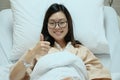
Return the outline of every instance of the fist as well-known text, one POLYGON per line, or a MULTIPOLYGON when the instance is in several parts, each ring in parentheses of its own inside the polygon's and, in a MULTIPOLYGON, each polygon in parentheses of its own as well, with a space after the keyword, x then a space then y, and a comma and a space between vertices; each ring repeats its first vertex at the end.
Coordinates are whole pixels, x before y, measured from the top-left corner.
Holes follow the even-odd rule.
POLYGON ((40 40, 37 44, 34 49, 35 50, 35 54, 38 55, 43 55, 47 54, 50 48, 50 42, 46 41, 44 41, 44 37, 41 33, 40 38, 40 40))

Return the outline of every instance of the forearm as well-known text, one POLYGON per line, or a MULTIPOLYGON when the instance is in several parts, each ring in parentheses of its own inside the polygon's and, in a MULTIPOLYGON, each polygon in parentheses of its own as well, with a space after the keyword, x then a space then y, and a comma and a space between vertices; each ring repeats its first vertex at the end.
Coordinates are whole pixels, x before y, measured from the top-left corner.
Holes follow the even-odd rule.
POLYGON ((17 61, 17 63, 12 69, 10 73, 10 80, 20 80, 25 76, 26 70, 23 64, 19 61, 18 63, 17 61))
MULTIPOLYGON (((39 58, 39 57, 44 55, 49 51, 50 47, 50 43, 46 41, 41 41, 37 43, 35 47, 31 50, 30 50, 20 58, 13 68, 11 69, 10 76, 10 80, 23 80, 23 78, 25 78, 27 70, 25 64, 24 66, 24 62, 29 63, 29 64, 33 61, 35 57, 39 58)), ((29 79, 24 79, 27 80, 29 79)))
POLYGON ((33 50, 29 50, 28 52, 24 54, 12 68, 10 74, 10 80, 23 80, 21 79, 25 77, 27 68, 25 66, 23 62, 24 61, 30 64, 34 58, 34 51, 33 50))

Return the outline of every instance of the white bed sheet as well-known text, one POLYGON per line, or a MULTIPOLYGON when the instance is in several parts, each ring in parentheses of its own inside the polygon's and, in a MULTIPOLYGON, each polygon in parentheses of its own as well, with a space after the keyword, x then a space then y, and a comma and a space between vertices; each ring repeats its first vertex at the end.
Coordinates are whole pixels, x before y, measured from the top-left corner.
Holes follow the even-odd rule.
POLYGON ((11 69, 9 69, 11 65, 7 65, 3 66, 0 66, 0 80, 9 80, 9 70, 11 69))
POLYGON ((0 62, 0 66, 2 66, 8 64, 9 64, 5 51, 2 49, 2 46, 0 42, 0 60, 1 58, 0 62))
POLYGON ((2 45, 1 46, 1 41, 0 43, 0 80, 9 80, 9 72, 10 68, 12 65, 13 64, 9 61, 5 52, 2 45))
POLYGON ((105 26, 107 26, 105 28, 106 32, 105 30, 107 38, 109 43, 110 51, 111 59, 112 63, 111 67, 112 65, 111 70, 112 72, 117 73, 115 72, 120 73, 120 68, 119 70, 120 66, 120 63, 119 65, 120 57, 119 59, 120 55, 120 35, 119 26, 118 17, 116 11, 111 7, 106 7, 108 6, 104 7, 105 17, 105 24, 106 22, 105 26))

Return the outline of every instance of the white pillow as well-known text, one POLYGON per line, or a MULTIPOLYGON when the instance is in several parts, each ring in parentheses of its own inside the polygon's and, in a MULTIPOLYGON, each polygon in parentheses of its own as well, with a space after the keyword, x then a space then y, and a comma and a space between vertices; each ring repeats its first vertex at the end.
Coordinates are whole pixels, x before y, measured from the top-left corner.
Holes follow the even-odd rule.
POLYGON ((77 39, 81 42, 93 52, 93 53, 98 54, 105 53, 109 53, 109 48, 108 43, 106 39, 104 28, 104 14, 103 9, 104 5, 102 4, 104 4, 104 0, 79 0, 81 1, 76 0, 72 1, 73 0, 68 1, 62 0, 64 2, 62 2, 69 10, 73 19, 74 29, 75 38, 77 39))
POLYGON ((25 53, 29 48, 34 46, 39 40, 39 36, 41 31, 42 24, 44 17, 44 15, 47 9, 51 4, 55 2, 64 4, 69 10, 73 19, 75 28, 74 29, 75 37, 91 50, 96 53, 104 53, 108 52, 108 45, 105 36, 104 32, 103 19, 103 10, 102 12, 103 4, 104 0, 73 0, 75 1, 69 0, 33 0, 35 1, 29 0, 10 0, 14 16, 14 23, 13 42, 13 52, 11 56, 11 59, 14 60, 18 59, 21 55, 25 53))
POLYGON ((114 8, 106 6, 104 8, 105 15, 105 19, 106 25, 105 23, 106 28, 105 26, 106 30, 106 34, 108 41, 110 44, 109 43, 110 48, 110 52, 111 60, 112 64, 111 69, 112 72, 120 72, 120 68, 119 70, 120 64, 118 64, 118 62, 120 59, 120 37, 119 24, 118 26, 119 23, 117 18, 118 18, 117 14, 114 8))
MULTIPOLYGON (((7 9, 0 11, 0 42, 2 49, 4 53, 0 53, 3 54, 4 54, 6 58, 6 60, 9 60, 10 56, 12 52, 12 45, 13 31, 13 25, 12 27, 13 23, 13 18, 11 9, 7 9)), ((1 56, 1 57, 5 58, 2 56, 1 56)), ((6 64, 5 61, 4 64, 6 64)))
POLYGON ((58 2, 53 0, 53 2, 51 1, 44 0, 46 1, 38 0, 31 1, 27 0, 10 0, 11 6, 13 13, 14 17, 14 21, 13 36, 13 47, 11 57, 10 55, 11 60, 16 60, 20 58, 18 57, 20 57, 30 48, 34 46, 35 46, 35 45, 40 39, 39 40, 40 36, 39 38, 41 31, 42 25, 44 17, 44 15, 48 7, 49 6, 45 3, 49 3, 50 6, 50 3, 56 2, 58 2), (42 9, 41 7, 42 5, 42 9), (46 4, 43 4, 44 3, 46 4))

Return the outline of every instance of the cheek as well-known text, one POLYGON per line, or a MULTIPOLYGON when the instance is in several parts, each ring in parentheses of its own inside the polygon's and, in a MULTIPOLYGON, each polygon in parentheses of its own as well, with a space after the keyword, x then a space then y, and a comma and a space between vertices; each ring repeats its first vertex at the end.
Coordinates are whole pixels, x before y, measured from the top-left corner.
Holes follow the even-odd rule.
POLYGON ((68 26, 66 30, 65 31, 67 36, 68 30, 68 26))
POLYGON ((48 28, 48 33, 51 35, 52 34, 52 30, 48 28))

